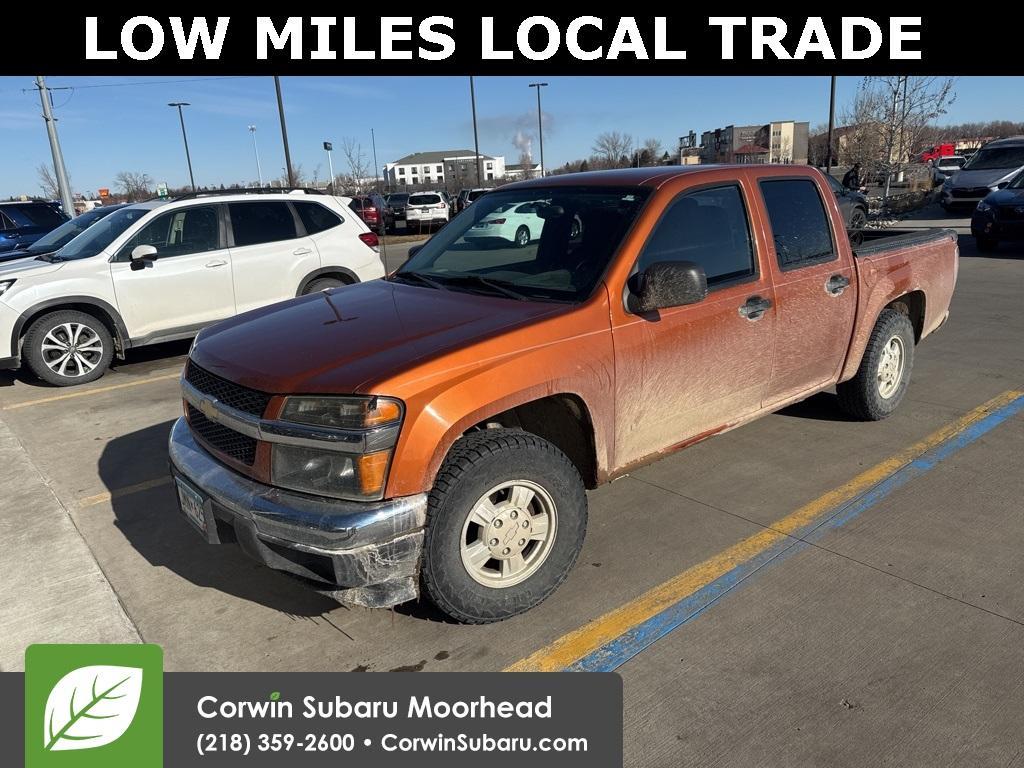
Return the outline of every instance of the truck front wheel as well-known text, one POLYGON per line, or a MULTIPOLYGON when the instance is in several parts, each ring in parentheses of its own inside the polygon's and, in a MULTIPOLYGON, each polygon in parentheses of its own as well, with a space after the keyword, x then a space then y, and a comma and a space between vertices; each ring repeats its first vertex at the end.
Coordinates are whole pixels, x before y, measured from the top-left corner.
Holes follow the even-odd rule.
POLYGON ((883 310, 873 330, 858 371, 853 378, 836 386, 840 405, 849 415, 862 420, 880 420, 889 416, 899 405, 908 387, 913 364, 914 344, 914 330, 907 316, 892 308, 883 310))
POLYGON ((430 497, 421 573, 424 590, 435 605, 448 616, 463 623, 489 623, 506 619, 531 609, 547 598, 566 578, 582 549, 587 523, 587 502, 583 482, 575 466, 556 446, 534 435, 519 430, 490 429, 468 435, 456 442, 440 470, 430 497))

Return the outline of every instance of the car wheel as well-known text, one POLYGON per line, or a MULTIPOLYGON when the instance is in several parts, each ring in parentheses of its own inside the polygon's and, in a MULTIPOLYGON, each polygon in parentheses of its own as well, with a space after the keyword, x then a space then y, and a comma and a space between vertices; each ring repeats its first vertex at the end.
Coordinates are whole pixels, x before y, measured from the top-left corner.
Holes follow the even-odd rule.
POLYGON ((587 525, 587 501, 582 479, 571 461, 554 445, 528 432, 506 429, 489 429, 463 437, 455 443, 443 465, 430 494, 421 575, 424 592, 439 609, 454 620, 465 623, 491 623, 523 613, 544 601, 566 578, 582 549, 587 525))
POLYGON ((853 378, 836 386, 840 405, 846 413, 860 420, 880 420, 889 416, 899 405, 909 384, 913 363, 915 335, 908 316, 892 308, 883 310, 873 330, 858 371, 853 378))
POLYGON ((996 250, 998 246, 998 241, 992 237, 984 236, 975 236, 975 240, 976 246, 979 252, 992 252, 996 250))
POLYGON ((32 323, 24 337, 22 351, 27 367, 41 380, 57 386, 71 386, 86 383, 100 378, 110 365, 114 352, 113 338, 106 326, 96 316, 73 310, 61 310, 43 316, 32 323))
POLYGON ((346 285, 344 281, 334 278, 319 278, 310 282, 304 289, 301 295, 307 295, 346 285))
POLYGON ((851 215, 848 231, 850 240, 854 246, 858 246, 862 244, 864 239, 864 229, 868 220, 865 212, 860 208, 856 208, 851 215))
POLYGON ((515 235, 515 244, 519 247, 524 247, 528 245, 531 237, 529 229, 524 225, 518 228, 515 235))

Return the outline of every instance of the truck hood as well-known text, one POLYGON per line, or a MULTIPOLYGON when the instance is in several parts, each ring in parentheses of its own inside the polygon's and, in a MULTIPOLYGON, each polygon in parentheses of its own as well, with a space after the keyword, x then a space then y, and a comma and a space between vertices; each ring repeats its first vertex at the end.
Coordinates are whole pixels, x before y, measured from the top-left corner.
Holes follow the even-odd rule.
POLYGON ((1020 171, 1020 168, 1003 168, 1001 169, 975 170, 960 170, 952 175, 952 186, 956 188, 982 187, 984 186, 991 187, 1003 181, 1007 181, 1020 171))
POLYGON ((462 346, 502 331, 566 309, 568 305, 524 301, 375 280, 294 299, 237 316, 201 332, 190 356, 202 368, 243 386, 273 394, 316 393, 361 393, 363 386, 397 372, 419 360, 462 346))
POLYGON ((17 259, 0 263, 0 280, 39 276, 53 272, 61 268, 65 264, 61 262, 51 262, 41 261, 31 258, 17 259))

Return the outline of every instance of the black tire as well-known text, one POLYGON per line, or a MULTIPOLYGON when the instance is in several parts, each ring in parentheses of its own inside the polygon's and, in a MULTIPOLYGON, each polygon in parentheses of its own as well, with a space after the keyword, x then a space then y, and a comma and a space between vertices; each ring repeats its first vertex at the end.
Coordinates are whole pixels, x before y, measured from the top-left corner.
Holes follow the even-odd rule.
POLYGON ((344 281, 336 278, 317 278, 309 283, 303 290, 301 295, 306 295, 342 286, 348 284, 344 281))
POLYGON ((22 355, 29 370, 40 379, 55 386, 72 386, 87 383, 101 377, 109 367, 114 355, 114 343, 111 333, 104 323, 96 316, 75 310, 60 310, 42 316, 33 322, 24 336, 22 347, 22 355), (59 367, 55 370, 49 366, 62 358, 60 350, 53 348, 53 339, 63 342, 67 340, 68 328, 72 329, 72 334, 77 333, 78 345, 75 349, 77 353, 69 356, 62 376, 59 367), (51 348, 43 349, 44 344, 51 348), (53 333, 48 341, 47 335, 53 333))
POLYGON ((848 230, 850 241, 852 245, 857 246, 862 245, 864 238, 864 229, 867 223, 867 216, 865 211, 861 208, 857 206, 852 213, 848 230))
POLYGON ((913 328, 907 316, 897 310, 889 308, 882 311, 874 327, 858 371, 853 378, 836 386, 841 408, 852 417, 867 421, 877 421, 887 417, 896 410, 904 396, 910 380, 913 364, 915 336, 913 328), (897 337, 903 350, 902 368, 897 386, 890 396, 883 397, 880 388, 878 372, 884 349, 897 337))
POLYGON ((446 616, 463 623, 478 624, 500 621, 520 614, 540 604, 560 586, 574 565, 583 545, 587 523, 587 500, 583 482, 576 468, 560 450, 546 440, 524 431, 507 429, 489 429, 462 437, 453 446, 439 472, 430 495, 421 572, 423 591, 446 616), (463 563, 460 552, 464 527, 471 509, 488 490, 503 482, 518 479, 528 480, 542 487, 549 494, 557 509, 557 528, 546 558, 534 573, 518 584, 501 588, 485 586, 472 577, 463 563))
POLYGON ((527 226, 523 225, 517 229, 515 237, 515 243, 517 247, 525 247, 529 244, 531 236, 529 228, 527 226))
POLYGON ((983 236, 977 236, 976 234, 975 239, 976 246, 978 251, 988 253, 995 251, 998 246, 998 240, 991 237, 983 236))

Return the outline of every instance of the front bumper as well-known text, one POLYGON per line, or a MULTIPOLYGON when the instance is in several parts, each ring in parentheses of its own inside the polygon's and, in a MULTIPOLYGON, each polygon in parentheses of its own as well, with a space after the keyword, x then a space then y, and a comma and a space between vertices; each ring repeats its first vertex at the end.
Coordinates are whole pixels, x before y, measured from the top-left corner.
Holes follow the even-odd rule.
POLYGON ((15 330, 18 326, 18 322, 21 314, 0 300, 0 357, 4 362, 0 367, 9 368, 17 368, 20 363, 19 359, 19 352, 15 330))
POLYGON ((238 543, 248 555, 269 567, 310 579, 315 589, 343 603, 372 607, 387 607, 418 598, 418 573, 427 504, 426 494, 369 502, 348 502, 281 490, 255 481, 223 466, 197 444, 184 418, 177 419, 168 441, 172 475, 196 489, 206 498, 208 526, 207 537, 211 543, 238 543))
POLYGON ((1007 219, 1005 213, 997 209, 984 212, 977 212, 973 215, 971 225, 972 234, 976 237, 986 237, 998 240, 1024 240, 1024 215, 1015 219, 1007 219))

